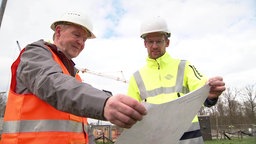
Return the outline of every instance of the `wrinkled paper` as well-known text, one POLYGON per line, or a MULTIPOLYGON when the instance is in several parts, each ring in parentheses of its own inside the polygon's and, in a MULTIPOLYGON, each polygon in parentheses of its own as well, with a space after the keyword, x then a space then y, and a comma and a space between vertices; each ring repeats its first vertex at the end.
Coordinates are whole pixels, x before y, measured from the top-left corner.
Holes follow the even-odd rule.
POLYGON ((208 95, 210 87, 206 85, 177 99, 163 104, 155 104, 143 103, 148 111, 148 115, 144 116, 143 120, 136 123, 133 127, 129 129, 125 129, 118 138, 115 144, 177 144, 179 140, 183 134, 190 126, 193 119, 199 110, 206 99, 208 95))

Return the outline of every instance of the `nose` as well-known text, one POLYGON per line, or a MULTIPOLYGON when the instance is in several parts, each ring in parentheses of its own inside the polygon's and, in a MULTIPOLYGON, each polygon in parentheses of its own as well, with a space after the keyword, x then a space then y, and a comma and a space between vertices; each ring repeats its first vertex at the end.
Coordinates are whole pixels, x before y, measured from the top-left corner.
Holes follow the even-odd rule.
POLYGON ((154 48, 159 47, 159 43, 158 45, 157 41, 153 41, 152 46, 154 48))
POLYGON ((79 45, 84 45, 85 41, 83 38, 78 38, 77 41, 77 43, 81 44, 79 45))

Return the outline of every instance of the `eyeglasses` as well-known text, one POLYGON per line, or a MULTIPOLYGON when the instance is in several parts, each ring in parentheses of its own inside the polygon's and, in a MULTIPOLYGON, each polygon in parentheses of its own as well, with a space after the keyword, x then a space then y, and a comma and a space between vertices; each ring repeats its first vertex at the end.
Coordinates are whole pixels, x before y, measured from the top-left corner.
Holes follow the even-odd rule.
POLYGON ((157 46, 162 46, 164 44, 165 40, 155 40, 157 41, 151 40, 145 40, 145 41, 148 47, 149 45, 149 47, 153 46, 154 42, 157 46))

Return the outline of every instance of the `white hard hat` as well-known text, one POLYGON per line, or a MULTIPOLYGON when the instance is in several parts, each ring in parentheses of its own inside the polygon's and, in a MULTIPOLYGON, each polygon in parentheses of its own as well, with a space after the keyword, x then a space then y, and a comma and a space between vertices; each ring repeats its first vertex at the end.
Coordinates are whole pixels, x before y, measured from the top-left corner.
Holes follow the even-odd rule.
POLYGON ((65 13, 58 19, 54 22, 52 23, 51 28, 51 29, 55 31, 55 29, 58 24, 65 23, 70 23, 81 26, 84 30, 90 34, 91 35, 87 38, 95 38, 95 35, 92 33, 93 27, 89 18, 84 14, 77 12, 67 12, 65 13))
POLYGON ((161 32, 165 33, 167 37, 170 37, 171 34, 166 23, 164 19, 158 16, 156 17, 154 17, 146 20, 142 22, 141 26, 140 37, 143 38, 149 33, 157 32, 161 32))

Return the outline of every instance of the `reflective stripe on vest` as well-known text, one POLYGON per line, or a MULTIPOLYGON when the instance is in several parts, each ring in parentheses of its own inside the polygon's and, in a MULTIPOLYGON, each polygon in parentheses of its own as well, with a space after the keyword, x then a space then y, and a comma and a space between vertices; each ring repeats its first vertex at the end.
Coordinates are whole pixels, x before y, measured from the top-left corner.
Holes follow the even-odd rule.
POLYGON ((189 92, 189 90, 188 88, 183 86, 184 71, 186 63, 186 61, 185 60, 181 60, 179 64, 178 69, 176 80, 176 82, 175 86, 171 87, 160 87, 153 90, 146 90, 146 88, 139 71, 137 71, 134 73, 134 77, 139 89, 141 98, 143 100, 147 98, 147 97, 151 97, 156 96, 160 94, 167 94, 175 92, 180 92, 185 94, 189 92))
POLYGON ((184 133, 180 139, 180 141, 184 141, 189 142, 189 140, 193 139, 193 141, 197 141, 197 143, 195 144, 201 144, 201 142, 200 142, 202 138, 202 134, 201 134, 199 122, 193 122, 188 130, 184 133))
POLYGON ((193 122, 195 123, 192 123, 189 129, 184 133, 180 139, 179 144, 204 144, 202 134, 200 130, 200 127, 198 122, 193 122))
POLYGON ((202 136, 194 138, 189 139, 181 140, 180 140, 178 144, 204 144, 204 142, 202 136))
POLYGON ((18 121, 6 121, 3 126, 3 133, 11 133, 30 132, 46 132, 50 131, 61 132, 79 132, 88 131, 88 125, 85 125, 84 128, 82 127, 81 122, 72 121, 66 120, 22 120, 18 121))

